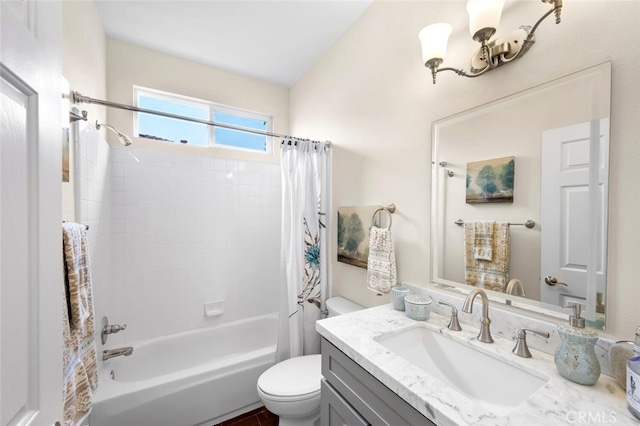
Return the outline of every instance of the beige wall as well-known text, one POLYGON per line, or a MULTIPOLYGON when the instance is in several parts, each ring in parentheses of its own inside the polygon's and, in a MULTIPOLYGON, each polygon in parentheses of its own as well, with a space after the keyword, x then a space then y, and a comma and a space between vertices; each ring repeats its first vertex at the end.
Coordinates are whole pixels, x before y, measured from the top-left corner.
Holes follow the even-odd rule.
MULTIPOLYGON (((91 97, 102 98, 106 95, 106 38, 93 0, 81 0, 79 1, 62 1, 62 68, 63 76, 69 83, 70 89, 91 97)), ((76 220, 74 208, 74 193, 75 171, 73 165, 75 152, 73 142, 70 147, 70 183, 63 183, 63 219, 68 220, 76 220)), ((102 123, 106 118, 106 112, 104 107, 97 105, 82 104, 76 106, 81 110, 87 110, 89 123, 99 119, 102 123)))
MULTIPOLYGON (((377 1, 290 89, 290 120, 292 132, 321 140, 330 139, 334 144, 333 206, 395 203, 398 209, 393 221, 399 279, 417 284, 428 284, 430 273, 430 194, 431 122, 608 60, 612 62, 611 135, 607 332, 630 339, 636 325, 640 325, 640 293, 637 289, 640 223, 637 219, 640 197, 637 191, 640 123, 636 116, 640 110, 640 59, 634 42, 638 39, 637 18, 640 14, 640 3, 628 1, 568 1, 564 2, 562 25, 555 25, 548 19, 539 28, 536 44, 526 56, 507 66, 475 79, 462 78, 452 73, 442 73, 434 87, 427 69, 421 63, 418 31, 428 24, 444 20, 454 25, 445 66, 466 67, 475 44, 469 36, 463 1, 377 1)), ((365 289, 365 270, 332 261, 332 292, 367 306, 388 302, 389 297, 378 297, 365 289)), ((500 28, 515 28, 523 24, 532 24, 547 6, 537 2, 507 3, 500 28)))
MULTIPOLYGON (((288 89, 285 87, 238 75, 115 40, 109 39, 107 43, 107 97, 109 101, 133 105, 133 89, 134 85, 178 94, 266 114, 273 116, 274 133, 288 134, 288 89)), ((206 148, 133 138, 133 112, 109 108, 108 115, 109 123, 130 136, 137 148, 151 149, 274 163, 279 162, 279 140, 274 138, 274 147, 272 155, 250 153, 234 150, 215 148, 206 148)), ((117 138, 109 141, 117 144, 117 138)))

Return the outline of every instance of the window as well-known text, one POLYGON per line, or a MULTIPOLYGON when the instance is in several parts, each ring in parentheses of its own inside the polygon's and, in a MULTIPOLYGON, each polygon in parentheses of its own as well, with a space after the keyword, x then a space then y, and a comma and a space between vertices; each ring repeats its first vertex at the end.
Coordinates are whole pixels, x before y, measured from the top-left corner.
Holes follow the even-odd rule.
MULTIPOLYGON (((210 146, 246 150, 271 154, 272 150, 271 137, 221 127, 213 126, 145 113, 136 113, 137 137, 169 142, 178 142, 186 144, 205 147, 210 146)), ((142 108, 155 110, 233 126, 242 127, 268 132, 272 132, 272 117, 267 115, 244 110, 201 100, 139 87, 134 87, 134 98, 137 106, 142 108)))

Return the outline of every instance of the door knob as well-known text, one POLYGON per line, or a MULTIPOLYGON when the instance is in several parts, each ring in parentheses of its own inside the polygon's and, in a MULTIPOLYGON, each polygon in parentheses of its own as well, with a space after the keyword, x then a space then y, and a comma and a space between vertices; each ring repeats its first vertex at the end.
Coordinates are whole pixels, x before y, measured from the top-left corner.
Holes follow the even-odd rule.
POLYGON ((550 286, 563 285, 567 287, 569 286, 567 284, 563 282, 559 282, 556 277, 552 276, 546 276, 545 279, 545 283, 550 286))

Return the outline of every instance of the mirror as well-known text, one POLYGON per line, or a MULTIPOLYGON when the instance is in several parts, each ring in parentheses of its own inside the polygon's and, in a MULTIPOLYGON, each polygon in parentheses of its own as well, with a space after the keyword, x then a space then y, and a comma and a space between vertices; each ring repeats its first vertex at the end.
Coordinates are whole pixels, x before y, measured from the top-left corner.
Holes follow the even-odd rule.
POLYGON ((610 63, 605 63, 434 122, 433 126, 432 179, 432 283, 470 290, 474 286, 494 289, 486 293, 494 300, 557 316, 570 313, 564 306, 573 301, 585 304, 584 315, 590 326, 603 329, 606 298, 606 243, 610 97, 610 63), (488 232, 483 221, 496 221, 488 232), (482 255, 489 248, 489 257, 482 255))

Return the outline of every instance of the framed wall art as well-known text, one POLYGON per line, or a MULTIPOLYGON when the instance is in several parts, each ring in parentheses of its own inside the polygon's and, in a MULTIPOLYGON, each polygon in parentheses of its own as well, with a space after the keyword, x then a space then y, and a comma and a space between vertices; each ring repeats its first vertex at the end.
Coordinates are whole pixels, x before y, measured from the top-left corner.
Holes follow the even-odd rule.
POLYGON ((369 255, 369 246, 370 230, 373 224, 373 215, 381 206, 359 206, 355 207, 338 207, 337 230, 337 261, 366 269, 369 255))
POLYGON ((515 160, 515 156, 511 156, 467 163, 466 186, 466 203, 470 204, 477 203, 513 203, 514 191, 514 180, 515 160))

